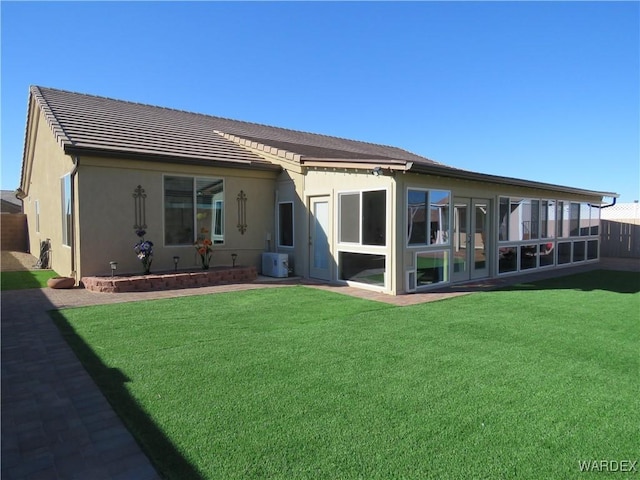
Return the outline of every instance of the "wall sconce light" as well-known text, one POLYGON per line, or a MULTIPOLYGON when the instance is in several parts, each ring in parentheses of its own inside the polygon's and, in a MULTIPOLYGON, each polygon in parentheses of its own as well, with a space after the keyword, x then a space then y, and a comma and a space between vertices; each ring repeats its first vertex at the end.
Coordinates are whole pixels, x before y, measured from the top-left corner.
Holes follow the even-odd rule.
POLYGON ((177 256, 173 256, 174 267, 174 271, 177 272, 177 270, 179 259, 181 257, 177 256))
POLYGON ((111 273, 111 277, 115 276, 114 275, 114 273, 117 268, 117 262, 113 261, 111 261, 110 264, 111 273))
POLYGON ((372 170, 372 174, 375 176, 378 176, 383 175, 382 168, 383 167, 377 166, 372 170))
POLYGON ((231 255, 232 261, 232 267, 235 268, 236 258, 237 260, 238 255, 236 253, 232 253, 231 255))

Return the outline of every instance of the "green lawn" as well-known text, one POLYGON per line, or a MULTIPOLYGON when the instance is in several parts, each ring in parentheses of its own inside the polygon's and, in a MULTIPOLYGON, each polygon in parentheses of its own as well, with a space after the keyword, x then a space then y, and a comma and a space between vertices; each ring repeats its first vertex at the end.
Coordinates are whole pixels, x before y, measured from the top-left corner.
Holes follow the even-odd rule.
POLYGON ((66 310, 54 313, 54 318, 87 367, 162 474, 168 478, 245 479, 341 479, 582 478, 580 460, 638 460, 640 286, 637 273, 597 272, 502 291, 481 293, 418 306, 400 308, 299 286, 66 310))
POLYGON ((30 270, 28 271, 22 271, 0 272, 0 290, 10 290, 36 288, 43 288, 47 287, 47 280, 58 275, 52 270, 30 270))

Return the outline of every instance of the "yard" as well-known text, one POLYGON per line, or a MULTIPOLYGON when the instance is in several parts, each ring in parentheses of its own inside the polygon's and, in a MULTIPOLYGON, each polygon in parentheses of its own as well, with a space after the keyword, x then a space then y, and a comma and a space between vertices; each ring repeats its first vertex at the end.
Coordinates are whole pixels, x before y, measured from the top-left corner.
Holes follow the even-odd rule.
POLYGON ((284 479, 421 478, 580 478, 580 461, 638 460, 639 360, 638 356, 640 297, 637 273, 601 271, 410 307, 395 307, 300 286, 63 310, 52 314, 60 329, 163 476, 176 479, 280 478, 284 479))

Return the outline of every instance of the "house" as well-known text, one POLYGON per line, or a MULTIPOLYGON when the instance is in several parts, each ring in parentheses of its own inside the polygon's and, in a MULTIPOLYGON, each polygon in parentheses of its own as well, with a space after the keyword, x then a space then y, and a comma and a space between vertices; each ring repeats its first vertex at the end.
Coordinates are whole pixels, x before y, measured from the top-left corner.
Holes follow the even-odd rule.
POLYGON ((233 253, 239 264, 260 266, 263 252, 287 253, 289 267, 299 276, 399 294, 475 279, 561 268, 579 263, 598 261, 600 205, 617 194, 484 174, 454 168, 397 148, 35 86, 30 91, 20 192, 27 218, 32 252, 43 238, 51 238, 52 266, 58 273, 77 277, 110 274, 110 261, 118 261, 118 273, 140 272, 140 263, 132 251, 140 228, 155 245, 153 269, 173 270, 173 256, 178 256, 180 268, 196 267, 200 259, 192 245, 205 237, 213 242, 213 265, 231 265, 233 253))
POLYGON ((16 192, 13 190, 0 190, 0 213, 9 213, 13 214, 18 213, 22 213, 22 202, 16 196, 16 192))

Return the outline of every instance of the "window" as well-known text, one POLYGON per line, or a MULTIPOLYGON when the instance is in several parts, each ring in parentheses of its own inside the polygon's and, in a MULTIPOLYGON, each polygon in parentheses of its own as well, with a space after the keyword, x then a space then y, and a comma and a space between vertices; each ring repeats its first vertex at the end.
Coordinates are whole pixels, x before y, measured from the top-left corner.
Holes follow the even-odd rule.
POLYGON ((407 200, 407 233, 408 243, 410 246, 421 245, 443 245, 449 243, 449 233, 450 195, 448 191, 428 190, 409 189, 407 200))
POLYGON ((557 205, 557 219, 558 221, 557 226, 558 230, 557 237, 560 238, 567 238, 569 235, 569 202, 559 201, 557 205))
POLYGON ((279 228, 279 234, 278 238, 279 246, 284 247, 294 247, 294 242, 293 209, 293 202, 283 202, 279 204, 278 216, 279 228))
POLYGON ((569 235, 573 237, 574 236, 579 236, 580 232, 580 213, 581 209, 579 203, 570 203, 569 218, 569 235))
POLYGON ((585 203, 580 203, 580 236, 586 236, 590 235, 591 226, 590 223, 590 212, 591 208, 589 204, 585 203))
POLYGON ((34 208, 35 210, 35 227, 36 233, 40 233, 40 207, 39 200, 35 200, 34 208))
POLYGON ((71 216, 72 212, 71 207, 71 176, 68 174, 61 178, 61 187, 62 209, 62 243, 67 246, 71 246, 72 230, 72 221, 71 216))
POLYGON ((590 219, 591 217, 590 228, 590 235, 594 236, 599 234, 600 217, 600 213, 601 213, 599 208, 592 206, 591 209, 591 214, 590 219))
POLYGON ((419 287, 440 283, 448 281, 449 271, 449 251, 430 251, 428 252, 420 252, 416 254, 416 286, 419 287))
POLYGON ((339 268, 341 280, 351 281, 383 287, 385 284, 386 256, 382 255, 358 253, 346 252, 339 252, 339 268))
POLYGON ((559 265, 566 264, 571 262, 571 254, 572 246, 571 242, 563 242, 557 244, 558 253, 557 254, 557 262, 559 265))
POLYGON ((577 262, 584 261, 585 259, 586 246, 586 242, 584 241, 575 241, 573 245, 573 262, 577 262))
POLYGON ((164 176, 164 207, 165 245, 190 245, 205 238, 211 239, 214 244, 220 244, 224 242, 224 185, 222 179, 193 177, 171 176, 164 176))
POLYGON ((517 251, 516 247, 500 247, 499 250, 499 272, 500 274, 512 272, 517 271, 518 266, 517 263, 517 251))
POLYGON ((375 246, 386 246, 386 190, 376 190, 353 193, 344 193, 339 195, 339 227, 339 242, 375 246))
POLYGON ((541 221, 540 223, 541 227, 540 238, 554 238, 556 234, 556 208, 555 201, 551 200, 542 200, 541 202, 540 217, 541 221))

